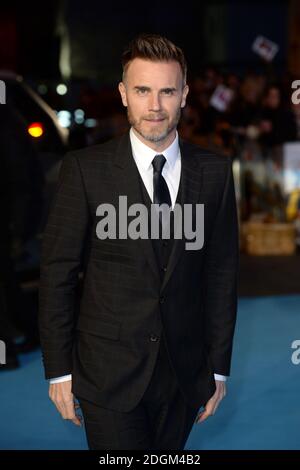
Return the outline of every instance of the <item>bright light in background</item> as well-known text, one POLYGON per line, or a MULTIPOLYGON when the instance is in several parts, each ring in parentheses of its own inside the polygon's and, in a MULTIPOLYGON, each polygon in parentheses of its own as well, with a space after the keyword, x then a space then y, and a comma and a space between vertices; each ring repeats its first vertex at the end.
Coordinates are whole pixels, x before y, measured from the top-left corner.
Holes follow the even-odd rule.
POLYGON ((69 111, 65 110, 60 110, 62 111, 57 112, 57 115, 59 123, 62 127, 66 128, 70 127, 71 123, 71 114, 69 111))
POLYGON ((59 84, 58 86, 57 84, 56 90, 57 94, 61 95, 65 95, 66 94, 68 90, 66 85, 64 84, 59 84))
POLYGON ((85 120, 85 127, 92 128, 96 127, 97 125, 97 120, 92 118, 90 118, 85 120))
POLYGON ((62 77, 66 80, 70 78, 72 73, 71 64, 71 43, 70 32, 69 21, 66 21, 66 7, 65 2, 58 2, 57 14, 56 21, 56 34, 60 37, 59 67, 62 77))
POLYGON ((28 126, 28 132, 32 137, 37 138, 42 136, 44 132, 43 126, 42 124, 38 122, 34 122, 28 126))
POLYGON ((81 109, 76 109, 74 112, 74 119, 77 125, 78 124, 83 124, 84 122, 85 114, 83 110, 81 109))

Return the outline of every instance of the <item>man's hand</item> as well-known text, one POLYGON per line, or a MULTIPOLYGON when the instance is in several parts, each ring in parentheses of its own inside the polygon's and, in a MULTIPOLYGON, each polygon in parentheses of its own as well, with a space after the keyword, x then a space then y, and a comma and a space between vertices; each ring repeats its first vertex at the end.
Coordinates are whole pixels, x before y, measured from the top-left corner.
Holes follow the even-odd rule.
POLYGON ((204 410, 198 413, 197 417, 195 421, 197 424, 202 422, 210 416, 215 414, 219 404, 226 394, 226 383, 223 381, 215 380, 216 386, 216 390, 214 394, 207 403, 204 410))
POLYGON ((72 421, 76 426, 81 426, 81 416, 75 414, 75 408, 79 408, 79 405, 74 402, 74 397, 71 391, 72 383, 72 379, 67 381, 58 383, 50 384, 49 389, 49 396, 51 400, 52 400, 63 419, 67 419, 72 421))

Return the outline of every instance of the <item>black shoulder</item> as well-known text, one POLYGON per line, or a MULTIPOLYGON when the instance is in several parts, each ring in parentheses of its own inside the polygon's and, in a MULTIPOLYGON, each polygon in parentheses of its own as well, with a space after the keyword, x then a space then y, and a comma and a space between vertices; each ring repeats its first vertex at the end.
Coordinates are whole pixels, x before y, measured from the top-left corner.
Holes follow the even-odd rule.
POLYGON ((73 158, 77 159, 80 165, 84 164, 88 161, 100 160, 104 161, 111 158, 114 154, 119 145, 120 140, 123 136, 119 137, 113 138, 103 143, 89 146, 67 152, 66 157, 73 158))
POLYGON ((201 163, 221 163, 225 164, 228 163, 232 163, 232 157, 221 153, 222 152, 215 152, 211 150, 192 143, 186 141, 180 138, 180 146, 181 150, 192 157, 201 159, 201 163))

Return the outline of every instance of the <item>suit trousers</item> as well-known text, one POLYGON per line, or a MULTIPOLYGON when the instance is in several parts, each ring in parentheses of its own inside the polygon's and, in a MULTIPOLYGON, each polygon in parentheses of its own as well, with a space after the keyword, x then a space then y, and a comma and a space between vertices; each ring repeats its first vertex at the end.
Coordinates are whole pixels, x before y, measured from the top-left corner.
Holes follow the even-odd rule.
POLYGON ((82 411, 88 444, 90 450, 183 450, 187 439, 197 416, 198 408, 194 408, 189 405, 178 386, 176 377, 171 366, 166 349, 164 336, 162 336, 157 359, 152 376, 145 392, 137 406, 129 412, 121 412, 100 407, 93 403, 77 397, 82 411))

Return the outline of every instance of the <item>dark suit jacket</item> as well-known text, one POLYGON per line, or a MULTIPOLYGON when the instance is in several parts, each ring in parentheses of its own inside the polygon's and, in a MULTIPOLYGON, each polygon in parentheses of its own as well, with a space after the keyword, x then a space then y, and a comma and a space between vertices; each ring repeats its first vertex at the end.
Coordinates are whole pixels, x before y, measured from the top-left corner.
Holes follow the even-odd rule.
POLYGON ((204 246, 198 251, 185 250, 185 238, 175 240, 165 275, 161 281, 151 239, 114 239, 100 240, 96 234, 96 226, 100 219, 96 215, 97 206, 102 203, 112 203, 117 209, 119 195, 126 195, 128 204, 143 203, 138 171, 132 155, 129 134, 105 143, 68 153, 63 160, 59 182, 44 235, 42 254, 40 290, 40 331, 46 379, 73 373, 73 394, 107 408, 126 412, 135 407, 149 383, 157 356, 161 337, 165 335, 170 360, 182 392, 192 406, 203 406, 215 391, 214 373, 229 375, 237 305, 238 227, 231 158, 214 154, 180 140, 182 167, 181 173, 182 203, 204 204, 204 246), (74 314, 76 298, 75 293, 83 258, 83 288, 78 317, 74 314))

